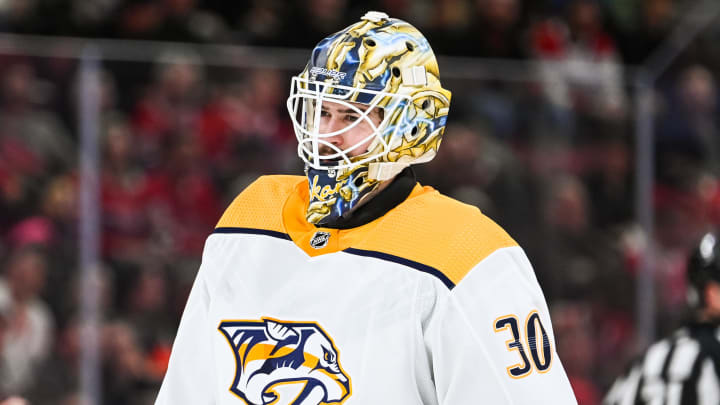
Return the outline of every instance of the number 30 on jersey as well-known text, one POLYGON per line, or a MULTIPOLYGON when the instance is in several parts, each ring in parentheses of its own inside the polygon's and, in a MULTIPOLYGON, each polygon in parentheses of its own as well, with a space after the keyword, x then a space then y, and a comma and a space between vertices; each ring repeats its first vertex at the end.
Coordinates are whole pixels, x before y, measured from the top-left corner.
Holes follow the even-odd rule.
POLYGON ((517 379, 525 377, 531 374, 534 368, 538 373, 544 373, 550 370, 552 359, 552 349, 550 344, 550 340, 542 324, 538 312, 534 309, 526 318, 524 326, 524 331, 519 330, 521 326, 516 315, 506 315, 498 318, 494 321, 493 325, 495 333, 509 333, 511 338, 505 342, 508 350, 512 352, 517 352, 520 362, 507 367, 507 371, 510 377, 517 379), (528 358, 528 351, 530 355, 528 358))

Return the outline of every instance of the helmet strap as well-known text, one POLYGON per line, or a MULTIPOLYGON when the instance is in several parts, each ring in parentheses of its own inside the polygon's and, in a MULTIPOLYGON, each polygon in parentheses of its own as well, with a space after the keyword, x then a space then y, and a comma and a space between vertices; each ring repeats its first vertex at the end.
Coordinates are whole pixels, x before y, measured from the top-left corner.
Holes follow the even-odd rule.
POLYGON ((368 165, 368 178, 373 179, 380 181, 388 180, 394 178, 398 174, 405 168, 409 166, 409 163, 382 162, 373 162, 368 165))

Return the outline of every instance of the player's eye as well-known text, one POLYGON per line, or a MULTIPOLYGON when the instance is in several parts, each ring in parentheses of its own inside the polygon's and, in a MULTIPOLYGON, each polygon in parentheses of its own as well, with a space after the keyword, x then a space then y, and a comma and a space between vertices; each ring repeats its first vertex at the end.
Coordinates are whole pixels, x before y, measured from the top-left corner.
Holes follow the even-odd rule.
POLYGON ((348 114, 344 116, 345 121, 351 122, 355 122, 358 118, 358 115, 348 114))
POLYGON ((329 117, 330 115, 330 113, 329 112, 325 110, 321 110, 320 116, 323 117, 329 117))

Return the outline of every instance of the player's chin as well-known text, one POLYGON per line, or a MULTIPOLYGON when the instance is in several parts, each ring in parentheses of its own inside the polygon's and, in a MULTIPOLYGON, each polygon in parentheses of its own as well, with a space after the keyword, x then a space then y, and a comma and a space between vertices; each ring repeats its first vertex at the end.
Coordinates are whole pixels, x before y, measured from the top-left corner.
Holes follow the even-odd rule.
POLYGON ((338 158, 339 159, 324 159, 320 160, 320 164, 323 166, 332 168, 333 167, 339 166, 342 160, 338 158))
POLYGON ((333 156, 323 157, 323 155, 327 156, 328 155, 332 155, 332 152, 326 153, 322 153, 322 151, 321 150, 320 159, 319 158, 320 162, 323 166, 330 166, 330 167, 339 165, 343 160, 341 156, 333 156))

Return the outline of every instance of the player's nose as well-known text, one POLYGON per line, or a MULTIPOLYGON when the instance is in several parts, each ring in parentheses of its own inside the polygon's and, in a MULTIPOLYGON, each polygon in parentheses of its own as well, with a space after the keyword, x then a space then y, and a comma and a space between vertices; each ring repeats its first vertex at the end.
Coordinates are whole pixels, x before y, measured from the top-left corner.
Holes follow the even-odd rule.
POLYGON ((335 118, 329 118, 325 123, 324 127, 321 130, 321 134, 329 134, 329 136, 323 138, 325 141, 335 146, 340 147, 342 146, 344 141, 344 137, 341 132, 344 127, 344 123, 340 120, 335 118))

